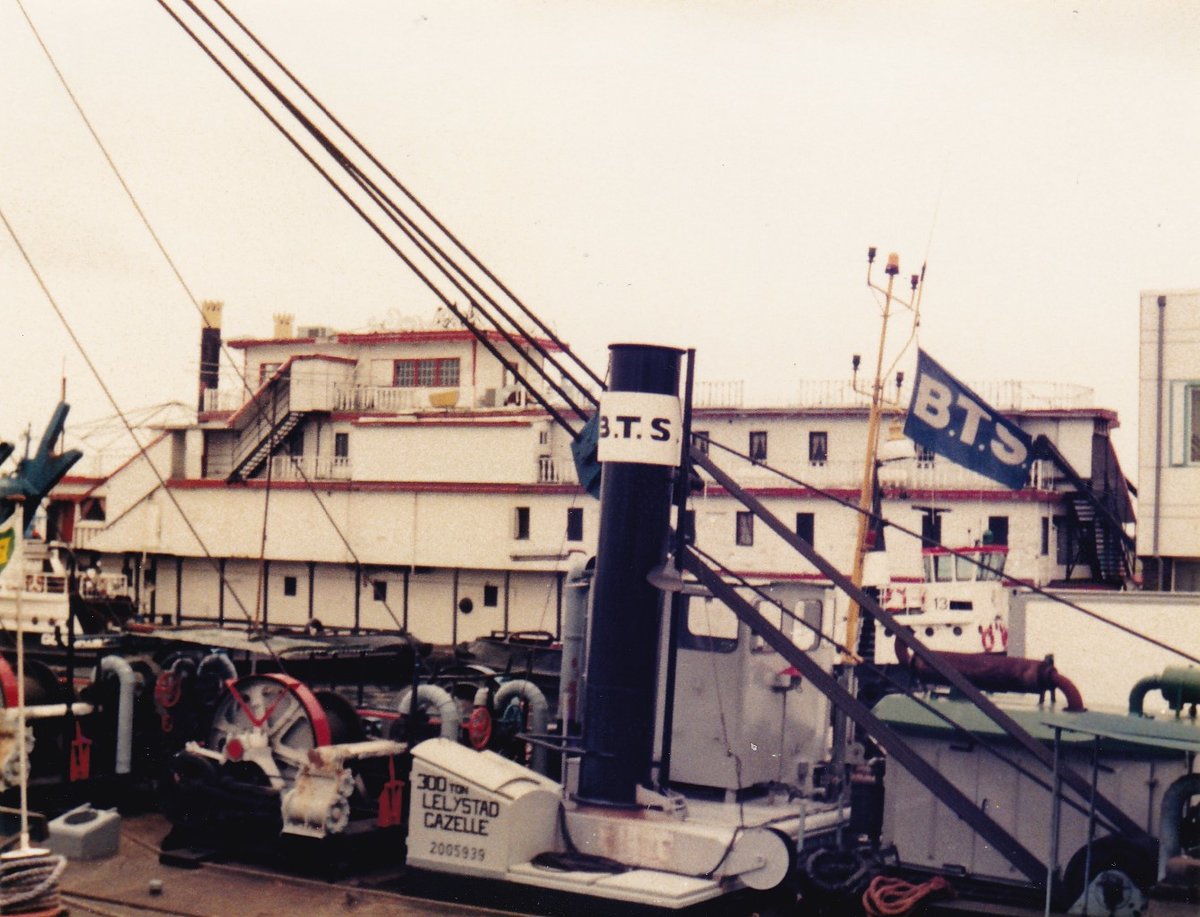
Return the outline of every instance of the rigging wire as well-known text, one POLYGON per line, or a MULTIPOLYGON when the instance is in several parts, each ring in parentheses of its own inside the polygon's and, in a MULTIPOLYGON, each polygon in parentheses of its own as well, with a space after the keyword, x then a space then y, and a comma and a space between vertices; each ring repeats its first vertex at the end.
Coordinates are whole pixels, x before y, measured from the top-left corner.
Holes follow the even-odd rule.
MULTIPOLYGON (((866 516, 869 520, 920 541, 923 547, 935 547, 975 567, 995 571, 971 555, 968 550, 945 548, 934 539, 892 521, 868 508, 864 508, 825 489, 812 484, 710 438, 706 438, 705 442, 774 474, 780 478, 866 516)), ((1134 629, 1039 586, 1001 571, 997 576, 1008 584, 1028 591, 1055 602, 1182 658, 1196 664, 1200 664, 1200 658, 1162 641, 1134 629)))
MULTIPOLYGON (((23 5, 22 0, 17 0, 17 4, 60 83, 157 248, 202 321, 207 324, 201 303, 184 278, 180 269, 151 223, 148 216, 87 115, 37 28, 23 5)), ((356 565, 361 568, 362 564, 341 528, 332 515, 314 484, 302 467, 297 467, 300 474, 324 515, 342 542, 356 565)), ((109 399, 116 412, 114 416, 120 419, 137 447, 138 453, 152 469, 159 482, 159 488, 169 492, 164 479, 148 454, 149 444, 143 444, 133 432, 128 417, 110 395, 109 399)), ((246 377, 223 340, 220 348, 253 401, 255 393, 246 377)), ((246 608, 232 583, 223 577, 218 563, 215 569, 223 586, 228 588, 237 605, 246 613, 246 608)), ((382 604, 398 630, 402 632, 406 630, 386 599, 382 604)), ((259 403, 256 407, 256 420, 263 420, 266 405, 259 403)), ((190 523, 175 497, 169 494, 178 511, 191 528, 190 523)), ((216 564, 215 560, 201 541, 197 538, 209 562, 216 564)), ((134 412, 141 416, 167 405, 161 405, 134 412)), ((258 618, 257 611, 252 621, 247 613, 247 623, 252 629, 258 618)), ((256 607, 261 601, 261 588, 256 600, 256 607)))
MULTIPOLYGON (((184 0, 185 5, 208 27, 266 89, 350 177, 417 248, 433 267, 486 318, 511 347, 526 358, 527 362, 583 421, 589 416, 543 368, 538 367, 504 325, 492 315, 452 274, 447 264, 508 318, 526 340, 530 341, 535 337, 523 329, 456 264, 372 181, 368 178, 324 132, 306 115, 190 0, 184 0), (430 253, 431 246, 439 257, 430 253)), ((428 276, 416 266, 361 208, 354 204, 343 188, 306 153, 309 161, 393 250, 456 318, 503 363, 503 359, 488 338, 428 276)), ((304 150, 296 139, 265 107, 216 55, 209 46, 168 7, 165 0, 159 0, 160 4, 292 144, 299 150, 304 150)), ((514 375, 547 410, 577 438, 578 433, 551 409, 549 403, 516 368, 510 367, 514 375)), ((569 374, 552 359, 555 366, 569 378, 569 374)), ((577 389, 587 391, 574 380, 570 380, 577 389)))
POLYGON ((598 375, 580 358, 531 310, 462 243, 381 161, 329 110, 287 66, 280 61, 238 17, 220 0, 213 0, 230 20, 234 22, 271 61, 368 159, 401 193, 481 271, 500 290, 564 353, 571 357, 577 366, 585 372, 598 387, 603 388, 604 384, 598 375))
MULTIPOLYGON (((1051 791, 1051 783, 980 736, 973 733, 918 693, 895 678, 883 666, 864 661, 858 665, 877 677, 896 692, 908 698, 938 719, 946 723, 953 731, 981 747, 995 758, 1011 767, 1043 789, 1051 791)), ((849 655, 849 648, 797 614, 761 587, 753 583, 744 575, 733 570, 693 543, 689 549, 719 573, 773 606, 793 622, 810 631, 819 642, 826 643, 842 656, 849 655)), ((1088 810, 1083 804, 1064 797, 1065 801, 1079 812, 1086 815, 1088 810)))
MULTIPOLYGON (((162 474, 138 441, 134 431, 96 365, 35 265, 8 218, 0 207, 0 219, 49 303, 107 399, 135 442, 161 487, 181 517, 186 527, 201 549, 208 561, 219 571, 219 565, 198 531, 183 510, 176 496, 167 486, 162 474)), ((238 595, 231 588, 231 595, 248 623, 252 623, 250 613, 238 595)), ((285 670, 282 660, 263 636, 262 640, 264 648, 281 669, 285 670)))
MULTIPOLYGON (((313 167, 351 208, 439 300, 499 362, 506 362, 498 349, 484 332, 469 322, 455 303, 401 249, 349 194, 286 129, 232 72, 203 41, 164 0, 158 0, 159 5, 167 12, 231 81, 313 167)), ((580 435, 515 366, 509 366, 513 375, 557 422, 575 438, 580 435)), ((340 155, 330 150, 335 159, 340 155)))

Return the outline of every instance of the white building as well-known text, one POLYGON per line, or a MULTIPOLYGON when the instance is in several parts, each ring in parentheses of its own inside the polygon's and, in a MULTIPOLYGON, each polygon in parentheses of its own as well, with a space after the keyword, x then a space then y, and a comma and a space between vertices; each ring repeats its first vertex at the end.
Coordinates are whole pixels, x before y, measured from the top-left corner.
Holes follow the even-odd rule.
MULTIPOLYGON (((293 329, 285 316, 272 338, 231 340, 251 387, 209 388, 196 422, 164 429, 146 453, 101 476, 70 478, 56 494, 51 524, 79 550, 101 554, 105 568, 128 571, 145 614, 180 622, 217 621, 303 627, 315 618, 327 627, 408 628, 422 640, 452 643, 497 630, 558 631, 570 553, 594 550, 599 505, 576 484, 569 435, 515 385, 506 343, 494 339, 505 361, 495 359, 464 329, 425 327, 347 335, 322 328, 293 329)), ((881 467, 886 517, 950 545, 973 544, 987 537, 1010 545, 1009 572, 1032 581, 1115 581, 1091 505, 1108 498, 1119 475, 1108 434, 1117 416, 1092 405, 1087 390, 1009 386, 980 392, 1031 434, 1046 433, 1080 476, 1070 479, 1050 461, 1039 461, 1029 487, 1014 492, 932 456, 916 456, 881 467)), ((856 514, 817 492, 817 488, 857 503, 866 443, 867 405, 846 386, 807 389, 796 407, 742 407, 738 386, 699 386, 693 429, 708 438, 713 458, 843 570, 851 570, 856 514), (718 445, 756 457, 757 465, 730 456, 718 445)), ((733 570, 763 581, 818 579, 811 567, 711 481, 691 502, 697 544, 733 570)), ((901 581, 921 578, 920 543, 888 533, 890 574, 901 581)))
POLYGON ((1142 293, 1140 304, 1139 477, 1142 521, 1138 531, 1137 552, 1144 566, 1146 588, 1176 591, 1200 591, 1200 291, 1142 293))

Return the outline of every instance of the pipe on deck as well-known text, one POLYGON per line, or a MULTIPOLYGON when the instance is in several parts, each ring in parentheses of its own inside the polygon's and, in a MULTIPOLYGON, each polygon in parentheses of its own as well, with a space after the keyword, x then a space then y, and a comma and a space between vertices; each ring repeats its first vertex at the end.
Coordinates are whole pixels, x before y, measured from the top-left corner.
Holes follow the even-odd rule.
MULTIPOLYGON (((1082 712, 1086 710, 1081 694, 1075 685, 1055 668, 1052 656, 1039 660, 979 653, 936 652, 938 657, 958 671, 980 690, 1043 694, 1056 689, 1062 692, 1067 702, 1065 712, 1082 712)), ((911 656, 906 646, 897 639, 895 646, 896 654, 901 664, 908 666, 915 675, 925 682, 945 683, 944 679, 920 658, 911 656)))
POLYGON ((131 773, 132 756, 134 695, 137 683, 137 675, 126 660, 117 656, 110 655, 102 658, 98 664, 96 681, 99 681, 101 675, 108 674, 117 676, 119 687, 117 735, 114 772, 119 775, 131 773))
POLYGON ((1164 794, 1160 810, 1159 855, 1158 878, 1160 882, 1166 875, 1168 861, 1181 853, 1181 827, 1186 810, 1185 805, 1192 796, 1200 794, 1200 773, 1190 773, 1179 778, 1170 785, 1164 794))
MULTIPOLYGON (((536 684, 524 679, 517 679, 503 683, 495 694, 494 705, 497 715, 502 717, 504 711, 513 700, 520 699, 525 700, 528 705, 527 712, 526 729, 535 735, 545 735, 549 720, 549 704, 544 694, 536 684)), ((533 744, 530 763, 532 769, 543 775, 547 774, 547 748, 538 744, 533 744)))
MULTIPOLYGON (((421 684, 416 687, 416 707, 426 712, 435 711, 441 720, 440 737, 458 742, 461 723, 461 713, 457 703, 451 694, 440 686, 431 684, 421 684)), ((397 707, 401 715, 409 715, 413 710, 413 701, 412 688, 406 688, 400 695, 397 707)))

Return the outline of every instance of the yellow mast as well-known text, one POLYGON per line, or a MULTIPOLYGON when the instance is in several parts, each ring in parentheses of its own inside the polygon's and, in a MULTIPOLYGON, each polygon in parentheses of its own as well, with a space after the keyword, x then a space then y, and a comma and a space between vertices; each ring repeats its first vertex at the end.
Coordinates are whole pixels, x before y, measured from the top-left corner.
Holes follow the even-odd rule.
MULTIPOLYGON (((919 299, 914 298, 922 277, 916 274, 911 275, 911 288, 914 295, 913 303, 907 302, 894 295, 894 283, 899 271, 899 254, 889 253, 885 270, 886 286, 880 287, 871 280, 871 270, 877 250, 873 247, 868 250, 868 287, 883 293, 880 335, 874 374, 870 392, 871 398, 868 417, 867 441, 859 500, 859 509, 851 580, 856 588, 862 588, 869 518, 873 505, 878 473, 877 451, 879 426, 884 407, 884 362, 888 326, 893 302, 903 305, 914 312, 914 334, 919 321, 919 299)), ((861 661, 857 654, 859 634, 860 609, 857 602, 851 601, 848 609, 846 639, 846 663, 855 664, 861 661)), ((857 371, 859 357, 855 356, 854 370, 857 371)), ((900 405, 892 405, 898 410, 900 405)))

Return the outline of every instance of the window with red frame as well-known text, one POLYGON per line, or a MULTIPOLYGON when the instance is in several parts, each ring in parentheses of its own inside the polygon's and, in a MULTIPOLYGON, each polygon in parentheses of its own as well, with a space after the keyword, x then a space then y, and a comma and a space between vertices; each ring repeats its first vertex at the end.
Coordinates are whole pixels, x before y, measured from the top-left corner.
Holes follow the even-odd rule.
POLYGON ((397 387, 455 387, 459 385, 460 373, 460 358, 423 358, 399 360, 394 361, 393 385, 397 387))

